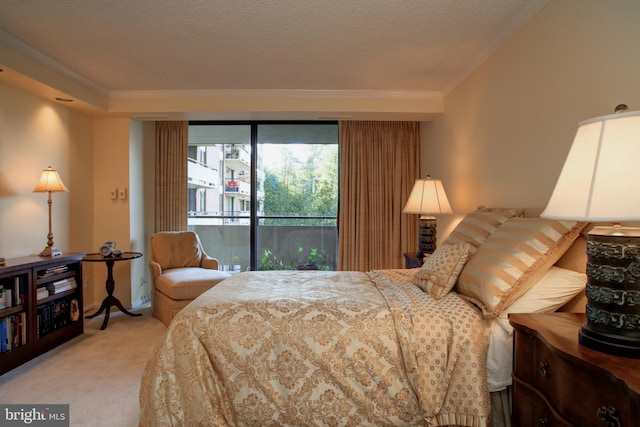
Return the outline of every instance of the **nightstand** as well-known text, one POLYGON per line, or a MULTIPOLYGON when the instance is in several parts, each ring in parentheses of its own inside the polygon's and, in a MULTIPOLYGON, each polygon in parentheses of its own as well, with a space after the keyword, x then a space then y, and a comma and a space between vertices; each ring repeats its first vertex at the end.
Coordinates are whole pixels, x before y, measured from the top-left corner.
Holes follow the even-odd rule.
POLYGON ((578 344, 578 333, 585 320, 584 314, 566 313, 546 314, 509 314, 509 320, 514 329, 513 414, 513 425, 520 427, 534 426, 538 427, 567 426, 631 427, 640 424, 640 360, 614 356, 599 352, 578 344))

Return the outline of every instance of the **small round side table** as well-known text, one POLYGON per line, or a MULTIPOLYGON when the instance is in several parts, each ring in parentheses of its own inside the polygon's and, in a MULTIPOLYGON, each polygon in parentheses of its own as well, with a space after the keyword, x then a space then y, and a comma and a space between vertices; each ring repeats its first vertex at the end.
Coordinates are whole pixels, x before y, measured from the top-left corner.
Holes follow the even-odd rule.
POLYGON ((132 313, 125 309, 122 304, 113 294, 115 283, 113 277, 113 267, 115 262, 124 261, 129 261, 133 259, 142 257, 143 254, 138 252, 125 252, 119 255, 105 256, 99 253, 93 253, 85 255, 82 260, 88 262, 105 262, 107 267, 108 273, 106 284, 107 295, 103 301, 99 309, 93 314, 85 316, 85 318, 93 318, 105 311, 105 315, 103 323, 100 329, 104 330, 107 326, 110 314, 111 307, 114 306, 127 315, 135 317, 143 315, 140 313, 132 313))

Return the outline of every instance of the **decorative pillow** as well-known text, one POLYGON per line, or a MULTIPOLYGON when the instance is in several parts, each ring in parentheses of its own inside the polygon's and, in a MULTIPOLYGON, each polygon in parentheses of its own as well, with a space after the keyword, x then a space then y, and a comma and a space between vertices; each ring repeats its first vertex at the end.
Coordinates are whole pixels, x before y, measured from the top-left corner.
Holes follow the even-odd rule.
POLYGON ((537 313, 554 312, 571 300, 585 289, 587 281, 586 274, 563 268, 552 266, 550 270, 532 287, 505 309, 500 316, 506 318, 508 313, 537 313))
POLYGON ((525 210, 522 208, 488 208, 484 206, 480 206, 477 208, 477 212, 488 212, 499 213, 510 218, 513 217, 525 217, 525 210))
POLYGON ((484 305, 486 316, 490 318, 496 317, 508 306, 537 282, 563 254, 577 237, 586 224, 582 222, 548 220, 537 218, 512 218, 499 227, 475 252, 460 274, 456 289, 461 294, 479 301, 484 305))
POLYGON ((416 276, 416 285, 436 299, 439 299, 446 295, 454 286, 457 280, 459 274, 468 258, 471 245, 465 241, 457 244, 439 246, 425 262, 416 276))
POLYGON ((523 209, 489 209, 481 206, 477 210, 466 215, 463 219, 446 238, 443 244, 453 244, 463 242, 467 242, 471 244, 470 252, 472 255, 475 251, 498 227, 511 218, 524 215, 523 209))

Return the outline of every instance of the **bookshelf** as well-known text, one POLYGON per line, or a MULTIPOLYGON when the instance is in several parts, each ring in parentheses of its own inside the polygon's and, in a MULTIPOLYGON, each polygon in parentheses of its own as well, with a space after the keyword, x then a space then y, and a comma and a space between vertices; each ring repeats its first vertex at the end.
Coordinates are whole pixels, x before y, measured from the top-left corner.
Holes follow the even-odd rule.
POLYGON ((82 270, 82 258, 84 254, 65 254, 49 258, 30 256, 4 260, 6 265, 0 266, 0 284, 1 288, 0 303, 0 375, 34 358, 83 333, 82 270))

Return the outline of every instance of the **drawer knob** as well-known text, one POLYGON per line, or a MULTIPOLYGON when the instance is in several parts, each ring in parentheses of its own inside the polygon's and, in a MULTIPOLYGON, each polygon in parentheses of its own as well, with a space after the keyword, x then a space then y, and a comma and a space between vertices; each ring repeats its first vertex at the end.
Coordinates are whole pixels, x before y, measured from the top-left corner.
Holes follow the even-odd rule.
POLYGON ((603 424, 608 427, 621 427, 620 421, 618 417, 616 408, 611 405, 606 406, 603 405, 598 409, 597 414, 598 420, 603 424))
POLYGON ((549 423, 548 419, 544 418, 540 418, 539 423, 540 427, 548 427, 549 423))
POLYGON ((546 362, 540 362, 539 367, 539 371, 540 375, 544 378, 546 378, 550 376, 549 368, 549 364, 546 362))

